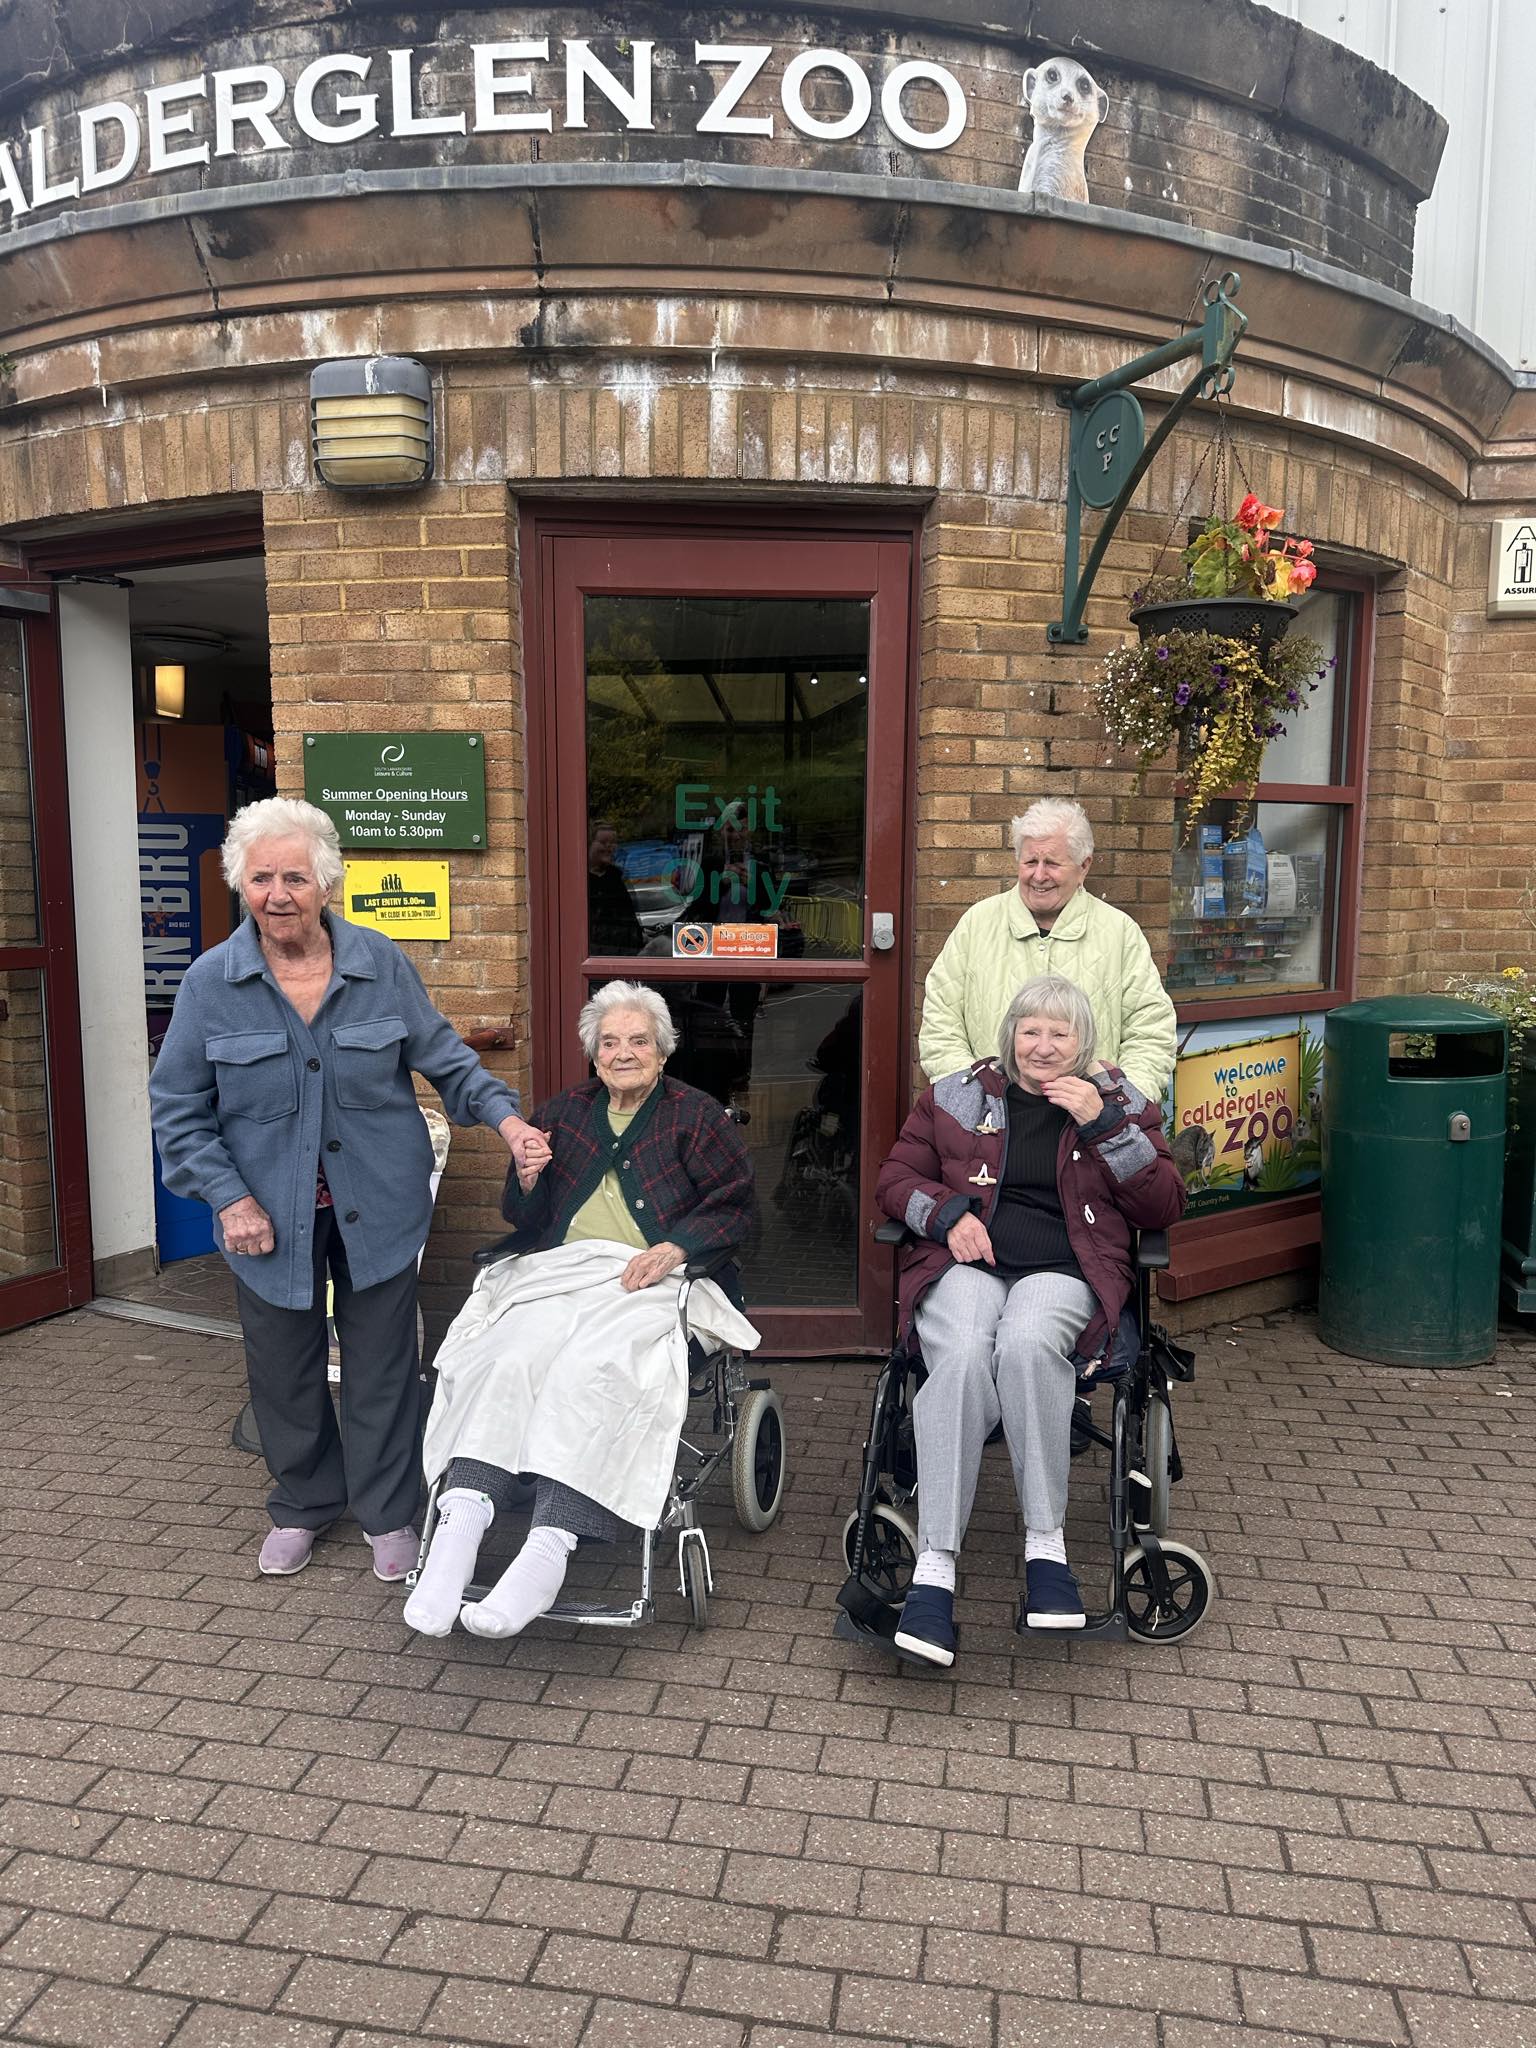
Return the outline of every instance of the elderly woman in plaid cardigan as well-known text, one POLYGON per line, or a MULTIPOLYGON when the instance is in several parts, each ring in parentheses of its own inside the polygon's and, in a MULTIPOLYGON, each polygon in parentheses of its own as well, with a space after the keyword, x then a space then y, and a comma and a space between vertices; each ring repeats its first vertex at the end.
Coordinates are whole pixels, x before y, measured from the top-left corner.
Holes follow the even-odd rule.
MULTIPOLYGON (((557 1095, 535 1113, 535 1131, 507 1178, 502 1211, 534 1254, 588 1237, 635 1247, 620 1282, 630 1292, 655 1284, 694 1257, 741 1245, 754 1218, 752 1165, 734 1125, 714 1098, 663 1075, 678 1036, 663 998, 643 985, 614 980, 598 991, 579 1014, 578 1033, 597 1076, 557 1095)), ((446 1635, 457 1616, 473 1634, 512 1636, 554 1604, 579 1540, 613 1541, 623 1530, 619 1517, 567 1484, 538 1476, 528 1541, 487 1597, 460 1608, 482 1540, 496 1513, 508 1508, 515 1476, 496 1465, 459 1457, 446 1470, 433 1546, 403 1617, 422 1634, 446 1635)))

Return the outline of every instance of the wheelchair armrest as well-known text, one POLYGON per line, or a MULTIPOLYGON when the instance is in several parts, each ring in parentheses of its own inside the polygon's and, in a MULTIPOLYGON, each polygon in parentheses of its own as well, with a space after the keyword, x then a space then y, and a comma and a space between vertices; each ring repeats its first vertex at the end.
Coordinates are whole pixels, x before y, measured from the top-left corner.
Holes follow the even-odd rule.
POLYGON ((1169 1265, 1171 1256, 1167 1231, 1147 1229, 1139 1232, 1137 1237, 1136 1262, 1140 1269, 1149 1271, 1166 1269, 1169 1265))
POLYGON ((476 1250, 472 1255, 472 1263, 479 1268, 499 1263, 508 1258, 520 1255, 525 1249, 522 1232, 512 1232, 476 1250))
POLYGON ((712 1278, 726 1266, 734 1262, 739 1255, 736 1247, 723 1247, 688 1260, 684 1269, 684 1278, 690 1281, 712 1278))
POLYGON ((888 1218, 877 1226, 874 1234, 875 1242, 884 1244, 899 1245, 908 1240, 911 1234, 905 1224, 888 1218))

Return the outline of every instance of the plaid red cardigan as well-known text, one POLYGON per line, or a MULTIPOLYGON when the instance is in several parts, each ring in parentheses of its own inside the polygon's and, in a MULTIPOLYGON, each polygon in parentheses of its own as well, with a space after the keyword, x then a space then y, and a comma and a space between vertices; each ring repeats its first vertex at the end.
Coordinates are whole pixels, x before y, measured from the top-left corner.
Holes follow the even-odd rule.
POLYGON ((507 1175, 501 1213, 518 1232, 531 1234, 530 1252, 561 1244, 571 1221, 611 1166, 616 1172, 630 1212, 648 1244, 670 1241, 692 1256, 743 1245, 755 1216, 753 1167, 736 1128, 716 1099, 664 1075, 619 1139, 614 1137, 607 1118, 608 1094, 597 1078, 562 1092, 537 1109, 532 1122, 549 1134, 553 1158, 528 1194, 520 1190, 514 1165, 507 1175))

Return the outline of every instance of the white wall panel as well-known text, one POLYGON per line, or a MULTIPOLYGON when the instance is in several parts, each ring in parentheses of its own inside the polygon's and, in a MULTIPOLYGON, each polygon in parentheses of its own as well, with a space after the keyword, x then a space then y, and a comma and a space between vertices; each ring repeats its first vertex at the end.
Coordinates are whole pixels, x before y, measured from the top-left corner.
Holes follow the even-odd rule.
POLYGON ((1451 130, 1433 194, 1419 212, 1414 287, 1417 296, 1467 323, 1517 368, 1536 369, 1536 0, 1259 0, 1357 52, 1391 72, 1446 116, 1451 130))

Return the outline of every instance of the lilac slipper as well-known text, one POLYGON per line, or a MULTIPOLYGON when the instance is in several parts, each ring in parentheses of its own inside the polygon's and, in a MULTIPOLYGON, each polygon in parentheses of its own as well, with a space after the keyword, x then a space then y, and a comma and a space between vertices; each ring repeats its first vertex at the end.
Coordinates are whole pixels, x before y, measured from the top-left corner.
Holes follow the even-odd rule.
POLYGON ((312 1551, 320 1531, 306 1528, 274 1526, 269 1530, 261 1548, 258 1562, 260 1573, 268 1575, 292 1575, 303 1569, 311 1560, 312 1551))
POLYGON ((372 1549, 374 1575, 383 1582, 397 1582, 403 1580, 416 1565, 420 1548, 420 1539, 413 1527, 406 1527, 367 1538, 372 1549))

